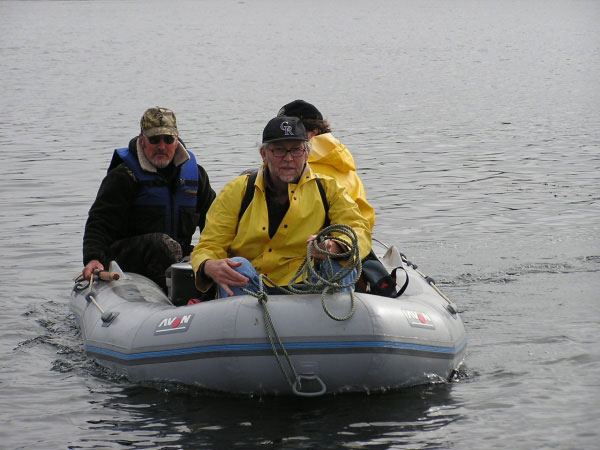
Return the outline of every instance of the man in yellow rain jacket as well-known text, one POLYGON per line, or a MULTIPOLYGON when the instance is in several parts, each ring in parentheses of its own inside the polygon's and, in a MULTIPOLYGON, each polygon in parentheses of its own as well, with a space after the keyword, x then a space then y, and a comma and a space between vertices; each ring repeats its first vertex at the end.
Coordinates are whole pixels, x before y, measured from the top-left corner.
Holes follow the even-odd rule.
MULTIPOLYGON (((328 219, 331 224, 344 224, 353 228, 357 235, 360 255, 369 254, 371 247, 371 230, 368 221, 362 215, 358 206, 343 188, 332 178, 325 176, 316 177, 307 162, 310 150, 304 126, 298 118, 282 116, 270 120, 263 132, 263 143, 259 150, 263 161, 253 187, 255 193, 240 219, 239 214, 250 175, 241 175, 227 184, 214 201, 207 215, 206 224, 199 242, 192 253, 191 262, 196 278, 196 287, 204 292, 214 283, 218 284, 220 297, 244 294, 241 287, 257 292, 260 273, 266 275, 274 282, 283 286, 288 284, 306 257, 307 242, 313 240, 321 230, 328 219), (327 207, 324 203, 319 182, 323 190, 327 201, 327 207)), ((346 249, 336 240, 327 240, 324 245, 329 253, 343 253, 346 249)), ((341 265, 333 259, 334 271, 341 269, 341 265)), ((280 291, 266 289, 268 293, 280 291)), ((321 253, 315 256, 325 258, 321 253)))
POLYGON ((278 112, 278 116, 293 116, 301 119, 306 129, 311 148, 308 161, 313 172, 330 176, 340 184, 345 187, 352 199, 357 203, 362 214, 369 222, 372 231, 375 224, 375 213, 373 207, 368 203, 364 186, 356 171, 355 163, 352 155, 345 145, 332 135, 329 123, 315 106, 303 100, 298 99, 283 106, 278 112))

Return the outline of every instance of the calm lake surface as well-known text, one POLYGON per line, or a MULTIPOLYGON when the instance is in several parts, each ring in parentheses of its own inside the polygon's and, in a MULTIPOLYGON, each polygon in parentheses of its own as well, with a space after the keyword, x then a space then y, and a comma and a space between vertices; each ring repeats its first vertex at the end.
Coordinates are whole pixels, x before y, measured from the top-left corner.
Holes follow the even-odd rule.
POLYGON ((208 1, 0 1, 0 104, 4 113, 0 123, 0 301, 0 449, 114 448, 441 449, 593 449, 600 435, 600 2, 593 0, 402 0, 208 1), (336 396, 318 399, 225 397, 178 386, 139 386, 105 371, 84 356, 81 338, 68 305, 73 276, 81 270, 81 238, 87 214, 115 147, 124 146, 137 132, 143 110, 156 104, 174 109, 183 138, 208 172, 216 191, 244 169, 258 165, 261 130, 282 105, 299 97, 314 103, 331 122, 335 135, 351 149, 377 215, 375 238, 397 245, 460 306, 470 342, 462 374, 455 382, 417 387, 386 394, 336 396))

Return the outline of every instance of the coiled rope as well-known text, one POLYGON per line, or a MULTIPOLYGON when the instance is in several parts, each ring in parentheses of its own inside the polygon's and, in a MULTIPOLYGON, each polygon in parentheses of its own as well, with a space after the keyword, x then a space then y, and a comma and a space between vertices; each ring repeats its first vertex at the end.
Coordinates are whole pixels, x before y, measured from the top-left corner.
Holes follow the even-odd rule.
POLYGON ((287 286, 280 286, 274 282, 267 276, 261 274, 259 278, 259 289, 256 293, 243 288, 244 292, 257 298, 263 310, 263 319, 266 333, 280 369, 284 375, 290 387, 294 388, 295 382, 301 390, 299 377, 293 364, 278 334, 267 307, 268 296, 264 286, 264 281, 286 294, 302 294, 321 293, 321 300, 322 306, 327 316, 336 321, 342 321, 350 319, 355 311, 355 305, 354 290, 350 291, 351 304, 349 313, 343 317, 339 317, 333 314, 326 305, 326 295, 335 293, 356 283, 362 272, 362 266, 356 232, 349 225, 335 224, 323 229, 312 241, 307 244, 307 253, 306 258, 290 281, 287 286), (326 250, 325 240, 335 241, 348 250, 341 253, 331 253, 326 250), (340 271, 334 274, 332 269, 331 258, 345 261, 340 271), (290 377, 284 367, 277 346, 279 347, 289 366, 295 381, 291 381, 290 377), (351 274, 356 268, 356 276, 346 283, 341 282, 346 276, 351 274), (318 271, 318 264, 324 266, 325 278, 318 271), (326 255, 324 260, 314 257, 313 252, 326 255), (348 238, 343 240, 342 236, 348 238), (335 237, 332 233, 336 233, 335 237))

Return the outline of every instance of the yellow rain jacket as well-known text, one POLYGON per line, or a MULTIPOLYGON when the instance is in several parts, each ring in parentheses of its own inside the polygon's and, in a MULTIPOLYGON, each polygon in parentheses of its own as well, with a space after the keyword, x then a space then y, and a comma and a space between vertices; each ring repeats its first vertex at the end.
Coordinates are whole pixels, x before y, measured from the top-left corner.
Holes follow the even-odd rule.
POLYGON ((355 163, 352 155, 348 149, 337 139, 331 133, 327 133, 315 136, 310 140, 311 148, 308 161, 314 173, 327 175, 337 180, 340 185, 344 186, 351 197, 357 203, 362 214, 370 222, 370 230, 372 231, 375 224, 375 213, 373 207, 368 203, 364 186, 356 171, 355 163))
MULTIPOLYGON (((195 274, 203 262, 208 259, 216 260, 236 256, 242 256, 249 260, 259 273, 266 275, 278 285, 287 285, 306 257, 308 236, 321 232, 325 219, 325 211, 315 176, 307 164, 298 184, 288 184, 289 208, 273 238, 269 236, 268 214, 263 174, 265 169, 264 163, 259 171, 255 184, 255 194, 238 225, 238 218, 249 175, 242 175, 229 182, 218 195, 207 213, 205 226, 199 242, 195 247, 191 256, 191 263, 195 274)), ((371 232, 368 221, 363 217, 357 205, 335 180, 326 176, 319 176, 327 196, 329 207, 329 216, 331 224, 344 224, 353 228, 358 237, 360 256, 365 256, 371 251, 371 232)), ((196 285, 199 290, 206 291, 210 285, 202 277, 196 276, 196 285)))

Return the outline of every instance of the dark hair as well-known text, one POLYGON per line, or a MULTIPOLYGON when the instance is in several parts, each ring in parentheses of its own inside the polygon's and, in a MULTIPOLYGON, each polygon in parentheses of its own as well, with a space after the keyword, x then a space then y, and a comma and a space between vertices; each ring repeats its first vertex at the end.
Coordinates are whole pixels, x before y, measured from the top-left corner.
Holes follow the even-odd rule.
POLYGON ((303 119, 302 121, 307 131, 311 131, 315 129, 319 130, 318 135, 331 132, 330 124, 327 120, 307 119, 303 119))

